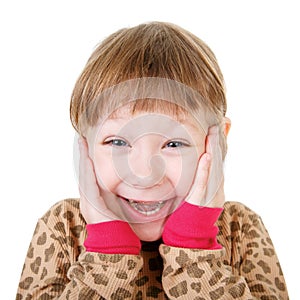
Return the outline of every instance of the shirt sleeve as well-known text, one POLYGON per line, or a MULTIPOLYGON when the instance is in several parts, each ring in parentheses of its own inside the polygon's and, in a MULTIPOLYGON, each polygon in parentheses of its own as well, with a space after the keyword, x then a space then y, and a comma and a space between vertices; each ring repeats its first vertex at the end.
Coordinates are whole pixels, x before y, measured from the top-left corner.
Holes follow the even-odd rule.
POLYGON ((216 250, 207 250, 172 247, 162 244, 159 249, 164 261, 164 269, 162 277, 163 288, 170 299, 186 299, 188 294, 189 299, 221 299, 225 300, 236 299, 277 299, 285 300, 289 299, 283 275, 272 243, 268 233, 261 220, 256 214, 246 214, 242 219, 238 218, 235 220, 228 214, 222 217, 224 226, 220 226, 221 234, 224 238, 221 242, 225 248, 216 250))
MULTIPOLYGON (((68 220, 72 219, 72 212, 60 213, 66 218, 45 221, 45 219, 40 219, 35 230, 26 258, 18 288, 16 299, 121 299, 130 298, 132 292, 134 287, 131 283, 135 278, 142 267, 143 261, 139 255, 111 254, 105 254, 85 252, 83 248, 79 251, 77 250, 82 247, 77 238, 84 231, 81 225, 77 224, 68 224, 68 220)), ((55 214, 52 209, 51 214, 55 214)))

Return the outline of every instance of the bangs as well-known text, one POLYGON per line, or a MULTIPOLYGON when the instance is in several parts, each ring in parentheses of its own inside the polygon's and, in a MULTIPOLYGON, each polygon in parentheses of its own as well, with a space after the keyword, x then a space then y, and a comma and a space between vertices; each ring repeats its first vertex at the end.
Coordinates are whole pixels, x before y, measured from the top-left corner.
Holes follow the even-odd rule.
MULTIPOLYGON (((167 115, 179 122, 183 121, 189 118, 189 113, 185 109, 178 105, 169 101, 158 99, 151 99, 148 98, 144 99, 139 99, 126 104, 126 108, 125 112, 129 115, 134 116, 145 113, 146 114, 162 114, 167 115)), ((110 114, 109 118, 117 118, 121 116, 123 111, 124 106, 110 114)))
POLYGON ((188 112, 182 107, 176 104, 169 101, 158 99, 142 99, 134 102, 131 106, 132 106, 131 111, 132 115, 135 115, 141 113, 158 113, 162 114, 169 115, 173 118, 178 121, 184 120, 188 118, 188 112))
POLYGON ((141 113, 159 113, 171 116, 174 120, 182 121, 192 117, 198 124, 206 132, 209 127, 218 123, 218 119, 215 112, 207 105, 207 101, 196 91, 180 83, 170 79, 150 77, 131 80, 126 81, 109 88, 104 91, 93 101, 89 104, 80 116, 78 124, 80 132, 84 133, 88 127, 93 127, 108 118, 113 118, 118 115, 120 109, 126 107, 126 113, 133 115, 141 113))

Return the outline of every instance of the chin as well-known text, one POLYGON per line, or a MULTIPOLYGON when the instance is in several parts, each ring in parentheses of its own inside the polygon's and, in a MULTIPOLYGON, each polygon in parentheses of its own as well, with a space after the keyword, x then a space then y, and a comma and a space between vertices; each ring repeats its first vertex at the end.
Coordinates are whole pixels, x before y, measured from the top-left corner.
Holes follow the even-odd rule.
POLYGON ((160 221, 146 223, 142 224, 131 224, 132 229, 142 242, 143 241, 150 242, 159 240, 161 238, 163 230, 164 220, 158 220, 160 221))

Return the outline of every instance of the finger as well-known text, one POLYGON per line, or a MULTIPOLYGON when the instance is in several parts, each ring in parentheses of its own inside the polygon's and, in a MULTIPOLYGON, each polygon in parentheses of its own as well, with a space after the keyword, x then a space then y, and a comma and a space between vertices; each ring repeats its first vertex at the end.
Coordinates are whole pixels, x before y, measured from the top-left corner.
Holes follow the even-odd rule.
POLYGON ((219 127, 216 125, 214 125, 209 128, 206 140, 206 152, 210 154, 212 159, 214 159, 215 151, 215 150, 219 148, 219 127))
MULTIPOLYGON (((187 199, 189 203, 202 206, 206 206, 207 202, 211 197, 212 191, 217 189, 214 184, 219 181, 216 175, 219 175, 215 172, 216 162, 221 159, 220 155, 219 136, 219 127, 216 125, 209 128, 206 140, 206 152, 200 157, 192 189, 187 199)), ((215 191, 213 193, 215 196, 215 191)))
POLYGON ((223 158, 221 146, 219 137, 220 131, 220 127, 216 125, 209 128, 207 137, 206 142, 206 152, 210 154, 211 158, 211 162, 208 181, 206 188, 206 194, 201 205, 214 207, 215 205, 219 206, 221 197, 223 202, 225 200, 220 191, 223 185, 223 158))
POLYGON ((205 193, 209 177, 209 173, 212 162, 214 159, 214 151, 215 147, 218 142, 218 134, 219 130, 217 125, 216 125, 209 127, 208 134, 206 140, 206 151, 200 158, 198 165, 197 172, 195 180, 195 183, 200 191, 204 193, 205 193))
POLYGON ((189 195, 186 200, 188 202, 195 205, 200 205, 200 204, 205 196, 209 175, 209 171, 211 162, 211 158, 210 154, 206 153, 205 153, 200 157, 194 181, 193 186, 189 195))
POLYGON ((80 206, 81 212, 88 224, 89 223, 96 223, 109 221, 118 219, 107 207, 102 197, 101 197, 94 169, 94 165, 93 162, 89 156, 88 145, 85 139, 81 138, 78 142, 79 142, 80 155, 79 170, 79 190, 81 198, 80 202, 80 206))
POLYGON ((80 160, 79 161, 79 190, 82 197, 83 197, 91 203, 98 202, 100 195, 94 170, 93 164, 89 156, 88 155, 88 146, 86 141, 83 137, 79 141, 80 160))

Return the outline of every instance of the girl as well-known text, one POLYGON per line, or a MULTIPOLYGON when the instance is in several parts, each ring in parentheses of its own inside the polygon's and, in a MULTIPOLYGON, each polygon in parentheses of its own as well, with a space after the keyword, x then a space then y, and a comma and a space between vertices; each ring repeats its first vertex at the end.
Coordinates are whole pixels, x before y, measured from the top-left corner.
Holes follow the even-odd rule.
POLYGON ((231 124, 226 116, 226 100, 223 78, 214 55, 205 43, 190 33, 172 24, 155 22, 121 30, 111 35, 98 46, 88 61, 74 88, 70 110, 72 123, 79 134, 79 181, 80 199, 67 199, 56 204, 39 220, 28 251, 18 290, 17 299, 288 299, 284 278, 270 238, 259 216, 240 203, 224 202, 222 163, 226 154, 226 138, 231 124))

